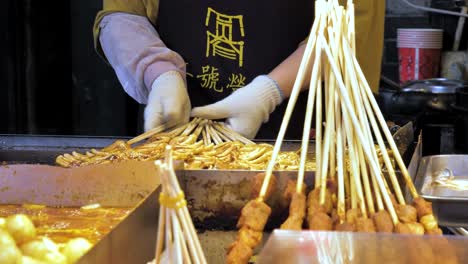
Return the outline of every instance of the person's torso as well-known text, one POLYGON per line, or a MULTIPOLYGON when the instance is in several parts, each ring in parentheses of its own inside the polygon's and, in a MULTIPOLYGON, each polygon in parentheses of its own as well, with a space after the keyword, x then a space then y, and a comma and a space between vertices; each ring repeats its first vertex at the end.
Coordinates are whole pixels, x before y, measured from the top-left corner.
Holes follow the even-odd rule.
MULTIPOLYGON (((258 75, 267 74, 297 49, 300 42, 304 40, 307 36, 313 21, 313 7, 314 1, 303 0, 291 2, 275 0, 271 1, 262 0, 256 1, 241 0, 233 2, 206 0, 195 1, 183 0, 160 0, 156 28, 161 38, 168 47, 181 55, 187 64, 187 83, 191 101, 193 107, 209 104, 224 98, 237 89, 246 85, 258 75)), ((275 139, 288 101, 284 101, 270 116, 269 122, 263 125, 256 137, 275 139)), ((300 138, 306 103, 306 96, 301 95, 297 103, 287 134, 287 138, 300 138)))

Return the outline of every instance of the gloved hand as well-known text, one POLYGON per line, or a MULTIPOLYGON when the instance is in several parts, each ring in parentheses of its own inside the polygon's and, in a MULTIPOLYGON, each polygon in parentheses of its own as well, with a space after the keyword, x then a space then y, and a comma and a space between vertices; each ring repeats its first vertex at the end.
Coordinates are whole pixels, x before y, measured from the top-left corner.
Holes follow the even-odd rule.
POLYGON ((180 73, 176 71, 170 71, 161 75, 153 82, 151 91, 150 91, 147 105, 144 112, 144 129, 147 131, 162 124, 166 124, 170 127, 186 123, 189 122, 191 106, 189 97, 187 91, 186 85, 180 73))
POLYGON ((226 123, 230 128, 246 137, 251 139, 255 137, 262 123, 268 122, 269 116, 282 101, 283 97, 282 93, 276 82, 266 75, 262 75, 257 77, 250 83, 244 87, 237 90, 224 99, 213 104, 201 107, 197 107, 192 110, 192 116, 209 119, 222 119, 227 118, 226 123))

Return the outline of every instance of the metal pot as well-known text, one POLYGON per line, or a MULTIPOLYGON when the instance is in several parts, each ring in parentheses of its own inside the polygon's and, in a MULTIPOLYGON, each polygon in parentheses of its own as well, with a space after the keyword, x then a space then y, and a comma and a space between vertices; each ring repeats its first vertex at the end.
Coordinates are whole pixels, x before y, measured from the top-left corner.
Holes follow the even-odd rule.
POLYGON ((449 80, 441 78, 433 79, 413 81, 406 84, 400 89, 389 93, 387 89, 381 97, 387 102, 383 102, 384 110, 386 110, 391 114, 414 114, 424 112, 428 110, 443 111, 451 111, 451 105, 455 100, 455 93, 458 88, 463 87, 462 83, 458 81, 449 80))

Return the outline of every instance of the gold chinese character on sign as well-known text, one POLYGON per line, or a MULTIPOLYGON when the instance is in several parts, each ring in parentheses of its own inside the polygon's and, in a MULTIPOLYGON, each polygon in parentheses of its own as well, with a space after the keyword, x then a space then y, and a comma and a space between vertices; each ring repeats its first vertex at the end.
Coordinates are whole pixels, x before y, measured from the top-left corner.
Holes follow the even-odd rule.
POLYGON ((217 88, 217 84, 219 80, 219 75, 218 70, 216 67, 212 67, 208 65, 202 67, 202 74, 198 75, 197 76, 198 79, 201 79, 201 87, 209 89, 213 89, 218 92, 222 92, 224 88, 217 88))
POLYGON ((207 40, 206 57, 213 56, 220 56, 229 59, 238 61, 241 68, 243 65, 243 61, 244 41, 238 40, 245 36, 244 32, 243 17, 242 15, 237 15, 231 16, 220 13, 211 8, 208 8, 205 24, 207 28, 210 24, 211 15, 215 16, 215 27, 214 33, 207 29, 207 40), (234 25, 238 25, 239 27, 240 36, 234 36, 234 25), (239 39, 234 39, 236 37, 239 39))
POLYGON ((245 82, 246 78, 241 74, 231 74, 231 75, 229 78, 229 83, 227 86, 227 88, 229 88, 235 91, 236 90, 241 87, 245 86, 245 82))

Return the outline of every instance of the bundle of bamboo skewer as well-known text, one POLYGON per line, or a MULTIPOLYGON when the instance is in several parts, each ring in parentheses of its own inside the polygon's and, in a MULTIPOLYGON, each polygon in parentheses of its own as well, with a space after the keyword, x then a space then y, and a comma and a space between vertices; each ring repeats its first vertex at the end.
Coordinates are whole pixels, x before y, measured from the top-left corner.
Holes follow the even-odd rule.
POLYGON ((339 5, 338 0, 316 0, 315 19, 293 89, 273 151, 266 172, 261 175, 263 182, 258 197, 245 205, 238 222, 239 234, 236 240, 228 250, 227 263, 247 263, 255 247, 259 244, 262 232, 271 212, 266 202, 271 194, 271 182, 275 177, 272 173, 297 98, 305 79, 310 76, 310 82, 306 115, 304 125, 300 162, 295 192, 289 196, 290 200, 289 217, 282 225, 282 229, 300 230, 305 226, 312 230, 326 230, 372 232, 383 232, 409 234, 442 234, 432 211, 432 205, 419 197, 413 183, 355 55, 354 4, 349 0, 345 8, 339 5), (304 183, 304 174, 307 157, 310 130, 315 108, 316 158, 315 187, 306 198, 304 183), (409 205, 403 195, 403 191, 398 181, 386 144, 391 150, 395 159, 396 167, 401 171, 404 181, 413 199, 413 205, 409 205), (306 72, 312 64, 310 75, 306 72), (379 151, 383 161, 379 163, 379 151), (376 140, 378 148, 373 144, 376 140))
MULTIPOLYGON (((105 164, 127 160, 151 161, 164 158, 164 150, 167 145, 173 146, 175 159, 184 161, 186 169, 231 169, 264 170, 271 156, 273 146, 269 144, 257 144, 231 130, 222 123, 204 119, 196 118, 187 124, 167 131, 163 131, 163 125, 127 141, 118 140, 109 146, 99 150, 93 149, 83 154, 75 152, 61 155, 56 158, 56 163, 64 167, 76 167, 97 164, 105 164)), ((281 152, 275 168, 281 170, 297 170, 299 162, 299 154, 295 151, 281 152)), ((307 165, 307 170, 314 170, 314 161, 310 160, 307 165)))
POLYGON ((161 176, 162 188, 159 199, 160 204, 156 251, 154 260, 150 263, 156 264, 165 263, 190 263, 203 264, 207 263, 203 252, 194 226, 187 208, 187 203, 184 197, 184 193, 181 189, 173 168, 173 163, 172 148, 167 145, 165 153, 165 160, 163 164, 160 160, 155 162, 161 176))

